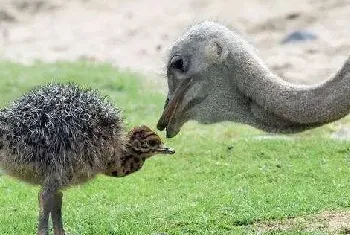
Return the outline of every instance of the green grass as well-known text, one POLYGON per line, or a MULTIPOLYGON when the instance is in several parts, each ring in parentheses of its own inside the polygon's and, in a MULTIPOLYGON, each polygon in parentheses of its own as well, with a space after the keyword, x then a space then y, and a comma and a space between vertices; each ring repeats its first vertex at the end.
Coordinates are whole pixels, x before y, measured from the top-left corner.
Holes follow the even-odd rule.
MULTIPOLYGON (((158 156, 148 160, 142 170, 125 178, 111 178, 100 176, 86 184, 69 189, 64 192, 64 225, 69 234, 163 234, 244 234, 255 233, 250 225, 258 221, 278 219, 316 213, 325 210, 349 209, 350 205, 350 157, 348 153, 349 143, 327 139, 327 134, 332 125, 299 135, 293 140, 263 140, 255 139, 261 132, 247 126, 225 123, 205 126, 194 123, 187 123, 184 127, 180 135, 165 142, 178 151, 174 156, 158 156)), ((123 109, 127 127, 134 125, 146 124, 155 129, 155 125, 163 107, 164 95, 156 92, 144 82, 147 78, 139 75, 120 71, 107 65, 99 65, 82 62, 74 63, 38 64, 29 67, 3 62, 0 65, 0 104, 4 106, 24 92, 37 85, 54 81, 66 82, 74 81, 82 85, 99 89, 101 93, 110 97, 117 106, 123 109)), ((2 175, 0 179, 0 234, 35 234, 38 210, 37 194, 39 187, 26 184, 2 175)), ((298 233, 298 227, 290 232, 298 233)))

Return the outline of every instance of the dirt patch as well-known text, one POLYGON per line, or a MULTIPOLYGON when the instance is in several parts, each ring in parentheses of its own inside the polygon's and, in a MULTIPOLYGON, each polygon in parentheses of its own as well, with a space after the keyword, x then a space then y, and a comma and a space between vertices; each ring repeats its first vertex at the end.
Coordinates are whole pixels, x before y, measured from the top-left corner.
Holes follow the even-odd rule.
POLYGON ((296 232, 307 232, 314 233, 318 232, 330 234, 350 234, 350 211, 342 211, 338 212, 332 211, 326 211, 316 215, 311 215, 286 219, 275 221, 265 221, 257 223, 252 226, 254 231, 258 234, 262 234, 272 232, 286 232, 291 231, 296 232))

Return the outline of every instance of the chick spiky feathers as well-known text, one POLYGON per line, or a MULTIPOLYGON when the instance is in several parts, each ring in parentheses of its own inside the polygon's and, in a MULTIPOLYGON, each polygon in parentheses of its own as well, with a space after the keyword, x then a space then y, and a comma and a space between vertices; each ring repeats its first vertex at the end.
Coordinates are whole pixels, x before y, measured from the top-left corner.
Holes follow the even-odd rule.
MULTIPOLYGON (((89 89, 83 89, 72 83, 70 84, 49 84, 34 89, 15 101, 11 106, 0 111, 0 145, 1 149, 0 160, 9 174, 13 172, 17 174, 19 167, 24 166, 22 174, 35 172, 41 180, 44 175, 55 174, 59 177, 67 178, 66 181, 72 180, 70 176, 77 175, 75 171, 95 172, 104 167, 106 163, 115 153, 121 152, 125 142, 121 115, 119 110, 112 105, 106 98, 101 96, 97 91, 89 89)), ((28 181, 34 181, 32 175, 28 181)))

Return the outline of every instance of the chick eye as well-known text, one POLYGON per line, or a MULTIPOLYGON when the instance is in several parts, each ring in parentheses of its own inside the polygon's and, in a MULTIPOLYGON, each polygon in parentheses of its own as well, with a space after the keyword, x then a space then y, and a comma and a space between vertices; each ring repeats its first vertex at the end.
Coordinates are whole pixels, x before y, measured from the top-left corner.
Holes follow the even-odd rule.
POLYGON ((148 144, 151 146, 154 146, 158 144, 158 141, 154 140, 150 140, 149 142, 148 140, 148 144))
POLYGON ((183 60, 181 56, 176 55, 174 56, 173 56, 170 62, 170 67, 179 71, 183 73, 185 72, 184 60, 183 60))

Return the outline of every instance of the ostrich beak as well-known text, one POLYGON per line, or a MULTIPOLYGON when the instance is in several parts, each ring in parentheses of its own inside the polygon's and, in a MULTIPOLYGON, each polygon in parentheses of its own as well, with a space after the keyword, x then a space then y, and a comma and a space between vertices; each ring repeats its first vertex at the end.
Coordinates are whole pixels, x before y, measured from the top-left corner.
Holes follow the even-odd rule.
POLYGON ((158 130, 163 131, 168 125, 171 120, 177 116, 176 112, 178 107, 181 103, 183 100, 185 94, 188 89, 189 88, 192 81, 192 80, 191 76, 190 78, 186 78, 182 83, 176 90, 174 96, 169 102, 166 106, 158 122, 157 126, 158 130))

